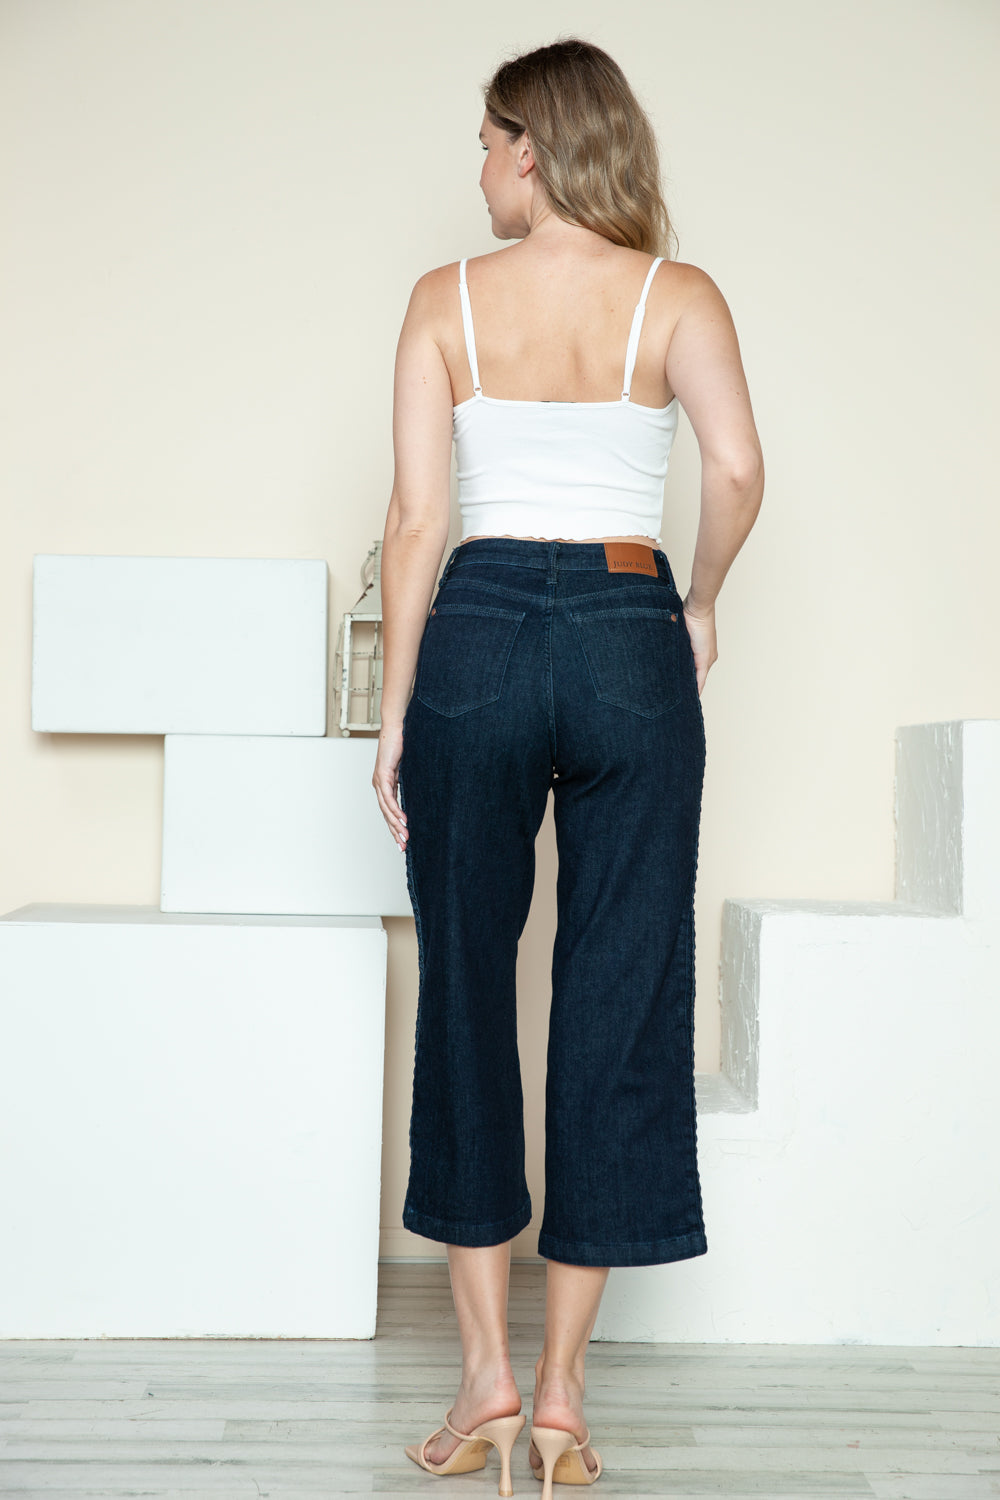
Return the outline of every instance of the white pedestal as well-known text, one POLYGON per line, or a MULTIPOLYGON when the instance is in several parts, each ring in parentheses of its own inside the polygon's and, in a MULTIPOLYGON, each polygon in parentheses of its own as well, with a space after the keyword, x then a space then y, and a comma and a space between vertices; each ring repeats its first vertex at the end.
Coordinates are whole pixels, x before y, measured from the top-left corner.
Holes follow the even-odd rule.
POLYGON ((179 912, 330 914, 412 917, 404 855, 386 825, 371 781, 379 742, 375 737, 305 738, 221 735, 166 735, 165 754, 161 911, 179 912))
POLYGON ((31 728, 37 731, 137 734, 198 733, 296 736, 325 735, 328 619, 328 567, 324 560, 51 555, 38 553, 34 558, 31 728))
POLYGON ((154 908, 34 904, 0 917, 0 987, 3 1023, 0 1090, 0 1338, 171 1337, 290 1337, 371 1338, 375 1329, 379 1217, 386 937, 380 918, 165 915, 154 908))
POLYGON ((1000 1114, 996 1078, 1000 1041, 1000 721, 965 721, 904 727, 897 733, 897 901, 890 903, 730 899, 724 905, 722 987, 724 1066, 722 1077, 699 1078, 698 1138, 709 1253, 671 1266, 611 1270, 594 1337, 617 1340, 1000 1345, 1000 1114))

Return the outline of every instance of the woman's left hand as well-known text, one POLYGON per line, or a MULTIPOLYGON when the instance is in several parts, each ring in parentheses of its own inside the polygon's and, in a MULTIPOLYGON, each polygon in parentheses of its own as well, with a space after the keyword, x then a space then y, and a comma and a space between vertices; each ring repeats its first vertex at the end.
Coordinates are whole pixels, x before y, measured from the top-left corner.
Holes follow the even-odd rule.
POLYGON ((402 755, 403 741, 402 725, 383 725, 379 734, 379 741, 372 781, 381 810, 388 826, 401 851, 405 851, 408 834, 406 814, 402 810, 397 799, 398 769, 402 755))
POLYGON ((718 657, 716 626, 714 605, 705 613, 692 613, 684 603, 684 618, 691 644, 696 671, 698 694, 701 696, 709 670, 718 657))

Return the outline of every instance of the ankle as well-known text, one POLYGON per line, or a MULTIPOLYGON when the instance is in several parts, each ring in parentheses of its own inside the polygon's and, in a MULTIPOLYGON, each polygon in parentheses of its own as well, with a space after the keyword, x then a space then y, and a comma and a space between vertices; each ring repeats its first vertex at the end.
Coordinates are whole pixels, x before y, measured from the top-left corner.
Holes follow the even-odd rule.
POLYGON ((470 1395, 493 1391, 503 1394, 518 1390, 509 1354, 501 1352, 483 1356, 463 1358, 461 1380, 461 1385, 470 1395))
POLYGON ((585 1387, 583 1360, 561 1361, 542 1355, 535 1363, 536 1392, 544 1392, 550 1396, 560 1397, 565 1400, 582 1399, 585 1387))

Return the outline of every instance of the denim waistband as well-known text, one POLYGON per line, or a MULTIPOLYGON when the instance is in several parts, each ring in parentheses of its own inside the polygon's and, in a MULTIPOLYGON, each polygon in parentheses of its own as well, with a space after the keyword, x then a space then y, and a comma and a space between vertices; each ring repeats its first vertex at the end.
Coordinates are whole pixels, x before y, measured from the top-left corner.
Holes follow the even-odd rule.
MULTIPOLYGON (((489 562, 542 571, 553 574, 571 571, 608 571, 604 542, 540 540, 520 538, 484 537, 471 539, 454 547, 448 557, 441 578, 441 582, 462 564, 489 562)), ((664 549, 650 545, 649 549, 659 575, 674 585, 674 579, 664 549)))

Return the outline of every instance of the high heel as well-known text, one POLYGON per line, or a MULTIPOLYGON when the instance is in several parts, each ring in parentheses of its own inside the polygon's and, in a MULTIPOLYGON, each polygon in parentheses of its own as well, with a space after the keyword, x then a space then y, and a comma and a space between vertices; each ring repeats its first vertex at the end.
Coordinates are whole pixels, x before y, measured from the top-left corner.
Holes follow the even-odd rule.
POLYGON ((583 1448, 591 1442, 589 1428, 583 1441, 576 1442, 573 1433, 560 1429, 533 1425, 529 1434, 543 1461, 542 1474, 532 1466, 535 1477, 543 1481, 542 1500, 552 1500, 552 1482, 572 1484, 591 1484, 600 1476, 603 1467, 600 1455, 596 1449, 591 1449, 597 1464, 596 1471, 590 1471, 583 1456, 583 1448))
POLYGON ((499 1450, 501 1461, 501 1473, 498 1495, 505 1497, 513 1496, 511 1469, 511 1451, 518 1435, 526 1424, 526 1416, 523 1412, 516 1415, 489 1420, 478 1425, 471 1434, 463 1434, 450 1424, 452 1408, 446 1413, 445 1423, 418 1445, 410 1445, 405 1448, 406 1455, 429 1472, 438 1475, 465 1473, 484 1468, 490 1444, 499 1450), (449 1457, 439 1464, 434 1464, 425 1457, 427 1444, 446 1429, 462 1441, 449 1457))

